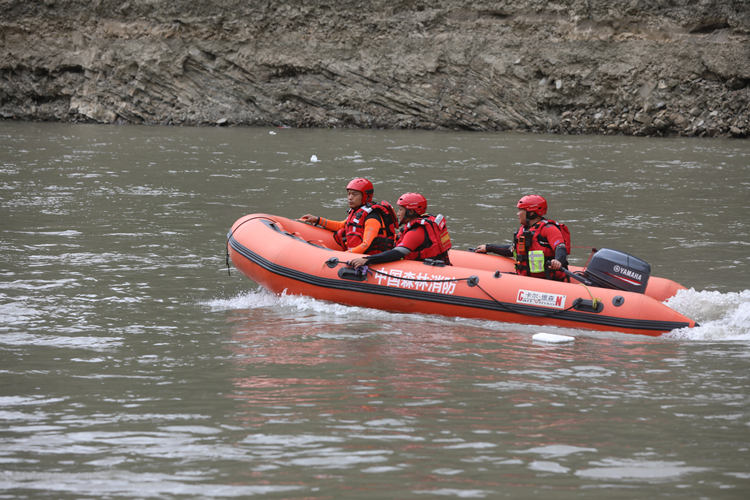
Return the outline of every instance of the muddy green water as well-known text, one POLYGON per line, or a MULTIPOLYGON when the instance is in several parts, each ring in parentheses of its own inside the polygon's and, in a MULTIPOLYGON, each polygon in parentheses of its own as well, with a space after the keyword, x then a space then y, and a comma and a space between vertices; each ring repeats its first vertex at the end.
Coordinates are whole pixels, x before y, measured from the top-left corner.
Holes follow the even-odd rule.
POLYGON ((750 490, 750 251, 750 141, 388 131, 127 127, 0 122, 0 498, 266 498, 313 499, 350 498, 745 498, 750 490), (703 325, 657 338, 565 330, 577 338, 571 345, 544 345, 531 340, 540 328, 345 307, 301 297, 271 295, 225 265, 224 240, 232 222, 246 213, 265 212, 294 217, 307 212, 342 219, 346 208, 344 185, 354 176, 367 176, 376 183, 376 197, 394 201, 404 191, 420 191, 429 199, 431 211, 446 214, 456 247, 507 241, 516 226, 514 202, 523 194, 535 191, 548 197, 551 217, 567 223, 573 232, 573 263, 584 264, 590 246, 619 248, 647 260, 656 274, 675 279, 689 288, 669 303, 703 325))

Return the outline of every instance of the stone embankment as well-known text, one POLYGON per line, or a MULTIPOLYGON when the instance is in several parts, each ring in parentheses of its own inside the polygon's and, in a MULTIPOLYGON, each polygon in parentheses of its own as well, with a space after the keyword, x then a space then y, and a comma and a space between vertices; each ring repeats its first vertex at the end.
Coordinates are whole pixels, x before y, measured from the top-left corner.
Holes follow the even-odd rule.
POLYGON ((326 0, 249 2, 245 0, 187 1, 183 0, 0 0, 0 118, 78 122, 202 125, 266 125, 304 127, 358 127, 528 131, 532 132, 747 137, 750 132, 750 5, 747 0, 699 0, 681 3, 668 0, 477 0, 326 0))

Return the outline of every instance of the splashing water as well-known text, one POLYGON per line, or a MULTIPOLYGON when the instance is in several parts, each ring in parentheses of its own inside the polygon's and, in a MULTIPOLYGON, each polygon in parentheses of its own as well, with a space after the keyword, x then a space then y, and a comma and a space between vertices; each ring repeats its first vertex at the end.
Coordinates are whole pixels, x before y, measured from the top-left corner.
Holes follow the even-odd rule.
MULTIPOLYGON (((397 316, 397 314, 377 309, 359 307, 323 301, 300 295, 290 295, 285 292, 278 295, 270 292, 262 288, 258 288, 227 299, 215 299, 202 302, 201 305, 207 306, 213 311, 248 309, 262 309, 269 308, 282 312, 286 311, 290 314, 310 313, 320 314, 330 321, 346 320, 355 315, 360 318, 370 318, 374 319, 397 316)), ((405 315, 410 317, 415 315, 405 315)))
POLYGON ((271 293, 262 288, 238 294, 233 297, 208 300, 200 302, 200 305, 207 306, 212 311, 218 311, 242 309, 254 309, 278 306, 280 298, 279 296, 271 293))
POLYGON ((679 291, 674 297, 666 300, 666 305, 695 320, 701 326, 694 328, 687 328, 676 330, 666 335, 671 338, 695 340, 715 340, 750 341, 750 290, 724 293, 713 291, 697 291, 693 288, 679 291))
MULTIPOLYGON (((681 291, 665 302, 668 306, 698 322, 701 326, 675 330, 662 336, 669 339, 705 341, 750 341, 750 290, 725 293, 714 291, 697 291, 692 288, 681 291)), ((393 319, 402 316, 412 319, 422 316, 423 321, 437 322, 444 321, 451 323, 457 320, 471 326, 492 328, 493 322, 455 318, 453 320, 436 316, 426 316, 394 313, 375 309, 350 306, 318 300, 303 296, 282 294, 277 295, 261 288, 229 298, 207 300, 201 303, 213 311, 270 308, 291 314, 307 313, 320 314, 330 321, 344 320, 353 317, 376 319, 393 319)), ((514 325, 513 330, 533 333, 539 330, 539 326, 514 325)), ((564 329, 559 329, 563 333, 587 336, 588 331, 564 329)), ((557 332, 558 329, 547 327, 546 330, 557 332)))

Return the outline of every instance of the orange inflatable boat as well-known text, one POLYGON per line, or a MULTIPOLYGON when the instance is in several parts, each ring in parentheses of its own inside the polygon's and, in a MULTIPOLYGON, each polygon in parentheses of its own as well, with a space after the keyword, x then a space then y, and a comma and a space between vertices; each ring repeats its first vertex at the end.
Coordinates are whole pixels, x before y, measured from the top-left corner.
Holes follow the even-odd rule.
POLYGON ((428 262, 401 260, 355 270, 345 264, 354 254, 342 251, 329 231, 283 217, 265 214, 251 214, 236 220, 228 234, 227 251, 235 267, 249 278, 272 292, 302 295, 343 304, 401 312, 436 314, 517 323, 620 332, 656 336, 674 329, 695 326, 695 322, 661 303, 684 287, 671 280, 650 276, 649 265, 625 253, 604 249, 596 253, 585 269, 571 267, 573 278, 570 283, 516 275, 511 258, 450 249, 451 266, 428 262))

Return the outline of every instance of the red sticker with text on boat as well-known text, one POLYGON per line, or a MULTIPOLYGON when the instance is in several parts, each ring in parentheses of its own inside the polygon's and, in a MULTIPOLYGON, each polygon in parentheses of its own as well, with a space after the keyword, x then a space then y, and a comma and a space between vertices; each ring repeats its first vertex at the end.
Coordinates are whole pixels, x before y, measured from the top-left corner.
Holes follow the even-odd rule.
POLYGON ((563 309, 565 309, 566 295, 554 294, 537 291, 519 289, 516 300, 517 303, 548 307, 563 309))

